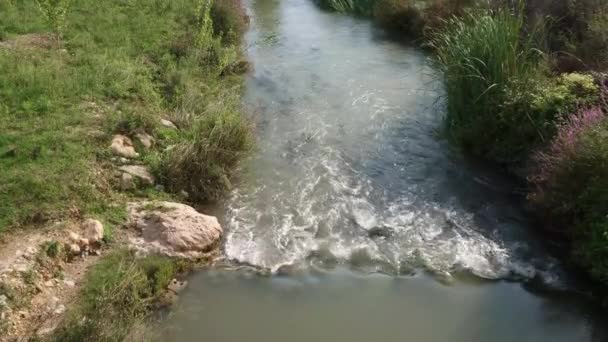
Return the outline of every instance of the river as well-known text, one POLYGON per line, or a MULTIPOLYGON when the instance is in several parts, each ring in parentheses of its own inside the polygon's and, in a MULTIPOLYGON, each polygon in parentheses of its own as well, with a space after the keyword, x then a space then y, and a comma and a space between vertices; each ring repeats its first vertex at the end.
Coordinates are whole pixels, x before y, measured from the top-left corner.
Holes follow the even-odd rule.
POLYGON ((195 274, 163 328, 163 341, 374 341, 483 342, 490 341, 607 341, 606 317, 589 298, 587 288, 552 255, 550 246, 535 234, 510 181, 488 167, 467 161, 438 134, 444 107, 441 83, 430 56, 417 47, 399 43, 365 20, 321 11, 309 0, 247 0, 251 23, 245 48, 254 68, 247 79, 245 100, 257 123, 258 151, 245 164, 239 184, 218 213, 225 227, 224 260, 215 268, 195 274))

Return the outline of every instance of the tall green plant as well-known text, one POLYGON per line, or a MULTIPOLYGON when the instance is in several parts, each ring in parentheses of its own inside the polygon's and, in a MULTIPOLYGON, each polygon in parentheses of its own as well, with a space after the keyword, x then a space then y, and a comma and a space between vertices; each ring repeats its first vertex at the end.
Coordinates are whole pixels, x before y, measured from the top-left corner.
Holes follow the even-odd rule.
POLYGON ((488 12, 482 14, 471 12, 462 17, 450 19, 440 32, 433 34, 431 45, 437 50, 437 59, 444 73, 447 95, 447 106, 446 127, 449 135, 464 147, 480 154, 487 154, 488 148, 507 135, 510 130, 518 127, 506 127, 501 117, 509 114, 500 112, 500 104, 504 102, 505 91, 511 82, 524 83, 532 77, 537 69, 541 54, 534 46, 534 34, 524 34, 524 24, 523 5, 516 10, 502 9, 494 13, 488 12))
POLYGON ((52 31, 56 34, 58 38, 61 38, 66 25, 66 16, 71 4, 71 0, 36 0, 37 3, 40 10, 52 31))

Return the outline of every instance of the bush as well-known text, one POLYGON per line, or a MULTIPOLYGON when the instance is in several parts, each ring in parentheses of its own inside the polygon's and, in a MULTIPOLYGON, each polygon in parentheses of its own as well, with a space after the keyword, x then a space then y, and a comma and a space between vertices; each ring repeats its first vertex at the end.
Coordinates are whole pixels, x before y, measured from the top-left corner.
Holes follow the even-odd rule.
POLYGON ((253 139, 250 125, 241 115, 236 108, 207 113, 193 121, 185 134, 187 138, 166 152, 160 167, 165 181, 170 189, 175 192, 185 191, 189 194, 189 198, 196 201, 209 201, 218 199, 225 191, 231 188, 229 178, 238 161, 251 149, 253 139))
POLYGON ((105 257, 90 270, 84 287, 81 292, 80 300, 65 322, 54 333, 50 340, 64 342, 75 341, 122 341, 127 337, 135 325, 147 319, 153 305, 159 301, 169 283, 179 270, 176 263, 167 258, 155 256, 138 259, 132 252, 120 251, 105 257))
POLYGON ((40 10, 52 31, 59 37, 62 35, 66 25, 66 19, 67 13, 70 7, 71 0, 36 0, 40 10))
POLYGON ((534 47, 533 37, 523 35, 524 21, 521 11, 514 14, 504 8, 493 15, 489 13, 479 14, 470 13, 460 18, 453 18, 448 21, 443 29, 432 36, 431 45, 436 51, 439 64, 443 70, 447 94, 447 112, 445 123, 448 137, 467 150, 476 154, 492 158, 491 151, 496 144, 507 140, 509 134, 518 129, 521 122, 516 122, 514 127, 507 125, 511 122, 502 120, 501 116, 510 115, 500 111, 500 106, 506 99, 508 85, 517 82, 525 89, 528 80, 535 79, 541 58, 539 53, 534 47))
POLYGON ((247 28, 248 22, 248 17, 241 3, 241 0, 222 0, 218 1, 215 1, 211 12, 211 16, 213 19, 213 25, 214 33, 219 36, 222 36, 228 44, 239 44, 247 28))
POLYGON ((559 226, 552 228, 573 240, 575 261, 587 269, 596 280, 608 285, 608 219, 605 212, 608 207, 608 136, 608 120, 603 107, 594 107, 589 109, 580 110, 559 127, 557 135, 549 147, 534 156, 535 168, 530 179, 533 189, 529 198, 546 216, 556 218, 555 222, 560 222, 559 226))
POLYGON ((421 35, 424 25, 420 10, 409 0, 376 0, 373 9, 373 16, 378 23, 385 28, 402 32, 409 36, 416 37, 421 35))
POLYGON ((327 9, 339 12, 347 13, 351 13, 361 15, 368 16, 372 15, 373 11, 374 4, 377 0, 314 0, 320 6, 327 9))
POLYGON ((499 105, 500 112, 496 119, 500 121, 505 130, 497 138, 493 146, 488 147, 488 154, 495 160, 505 163, 518 163, 526 160, 532 151, 549 142, 555 134, 557 126, 570 113, 581 107, 587 107, 596 103, 599 98, 599 87, 595 82, 592 76, 580 74, 565 74, 558 77, 545 77, 539 74, 539 76, 522 81, 517 80, 509 83, 505 90, 504 102, 499 105))

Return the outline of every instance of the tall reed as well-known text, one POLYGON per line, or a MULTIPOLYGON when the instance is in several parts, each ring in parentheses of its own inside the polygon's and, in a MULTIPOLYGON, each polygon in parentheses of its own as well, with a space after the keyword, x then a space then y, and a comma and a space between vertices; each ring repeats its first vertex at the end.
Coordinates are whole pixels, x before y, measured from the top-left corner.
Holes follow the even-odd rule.
POLYGON ((506 88, 512 81, 523 85, 537 70, 541 52, 534 48, 534 34, 524 34, 524 24, 523 5, 515 11, 501 9, 495 12, 474 13, 470 12, 461 17, 455 17, 449 20, 440 31, 432 34, 431 45, 436 51, 439 65, 443 69, 447 94, 447 104, 446 129, 449 136, 464 147, 484 155, 486 146, 491 146, 499 136, 512 127, 504 127, 500 116, 509 115, 500 111, 500 104, 504 102, 506 88))

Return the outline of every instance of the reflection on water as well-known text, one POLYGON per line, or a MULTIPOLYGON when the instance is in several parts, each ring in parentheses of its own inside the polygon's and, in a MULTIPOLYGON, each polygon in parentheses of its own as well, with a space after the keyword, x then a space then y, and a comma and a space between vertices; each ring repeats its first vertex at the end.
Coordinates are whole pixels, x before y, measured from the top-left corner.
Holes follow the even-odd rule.
POLYGON ((367 21, 319 11, 310 0, 248 0, 252 23, 246 50, 255 68, 247 80, 247 105, 257 109, 259 150, 246 167, 242 182, 224 206, 223 218, 226 234, 224 250, 228 261, 270 271, 274 277, 258 277, 246 272, 201 273, 193 278, 188 291, 167 325, 166 341, 395 341, 601 341, 599 316, 570 294, 578 288, 559 263, 545 251, 544 243, 530 234, 533 230, 510 191, 512 185, 492 172, 465 162, 436 135, 441 124, 442 90, 427 54, 387 39, 367 21), (560 292, 561 298, 535 296, 513 280, 560 292), (452 286, 446 286, 426 276, 428 272, 452 286))
POLYGON ((341 269, 328 274, 321 273, 284 277, 262 277, 243 271, 216 271, 199 273, 192 280, 188 291, 183 295, 182 302, 187 303, 174 311, 163 337, 163 341, 272 342, 336 341, 353 342, 387 341, 446 342, 548 342, 605 341, 607 336, 593 329, 593 322, 599 327, 603 326, 600 318, 595 322, 585 319, 585 308, 565 298, 540 298, 521 290, 519 285, 511 283, 475 283, 457 284, 447 287, 425 277, 399 278, 380 275, 359 276, 341 269))

